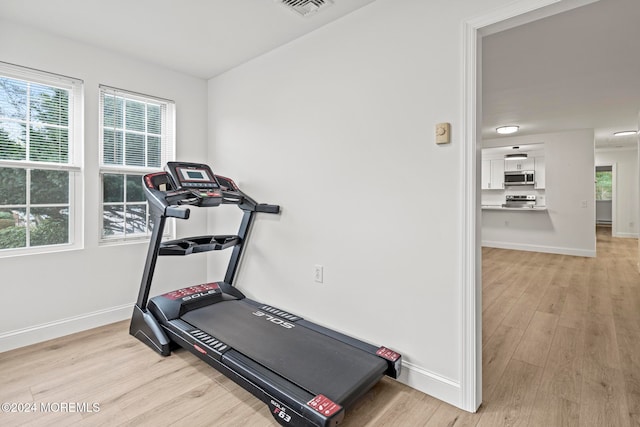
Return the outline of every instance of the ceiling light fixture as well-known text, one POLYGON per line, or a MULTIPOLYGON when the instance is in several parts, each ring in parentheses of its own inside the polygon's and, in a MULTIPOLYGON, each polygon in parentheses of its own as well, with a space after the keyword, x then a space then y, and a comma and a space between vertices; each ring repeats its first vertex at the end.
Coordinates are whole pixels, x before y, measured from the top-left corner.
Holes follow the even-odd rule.
POLYGON ((496 128, 496 132, 499 134, 511 134, 516 132, 519 130, 519 126, 513 125, 507 125, 509 126, 504 126, 496 128))
POLYGON ((528 157, 527 153, 517 153, 515 154, 509 154, 505 155, 505 159, 508 160, 520 160, 527 159, 528 157))
POLYGON ((637 134, 637 131, 633 130, 630 130, 626 131, 622 131, 616 132, 615 131, 614 136, 626 136, 633 135, 637 134))

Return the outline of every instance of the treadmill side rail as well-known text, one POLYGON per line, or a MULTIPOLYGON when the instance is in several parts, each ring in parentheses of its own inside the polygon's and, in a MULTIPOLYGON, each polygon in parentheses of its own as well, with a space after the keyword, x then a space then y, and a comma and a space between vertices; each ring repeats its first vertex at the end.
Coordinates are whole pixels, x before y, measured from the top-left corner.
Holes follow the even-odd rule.
POLYGON ((144 343, 163 356, 167 356, 171 353, 170 345, 170 341, 153 315, 146 311, 144 311, 135 305, 129 331, 131 335, 137 338, 144 343))

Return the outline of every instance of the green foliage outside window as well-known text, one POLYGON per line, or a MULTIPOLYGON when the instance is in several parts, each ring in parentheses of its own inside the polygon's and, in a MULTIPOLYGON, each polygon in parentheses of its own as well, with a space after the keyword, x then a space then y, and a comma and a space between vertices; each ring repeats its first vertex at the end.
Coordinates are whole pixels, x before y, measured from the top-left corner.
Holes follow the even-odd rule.
MULTIPOLYGON (((69 94, 67 90, 4 77, 0 77, 0 160, 38 162, 67 164, 69 160, 69 94)), ((69 204, 70 172, 66 171, 13 167, 0 167, 0 249, 5 249, 69 243, 69 204)))
POLYGON ((612 171, 596 171, 596 200, 612 200, 612 171))

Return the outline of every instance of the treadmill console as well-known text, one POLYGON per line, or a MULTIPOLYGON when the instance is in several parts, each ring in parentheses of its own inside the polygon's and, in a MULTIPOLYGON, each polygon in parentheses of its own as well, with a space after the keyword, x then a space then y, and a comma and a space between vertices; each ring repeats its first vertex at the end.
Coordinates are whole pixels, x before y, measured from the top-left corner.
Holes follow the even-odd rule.
POLYGON ((189 204, 199 206, 218 206, 222 201, 223 196, 220 190, 220 186, 210 167, 206 164, 202 164, 182 162, 168 162, 166 168, 166 174, 172 191, 166 193, 165 200, 170 204, 189 204))
POLYGON ((193 189, 197 190, 202 189, 218 189, 220 187, 210 167, 206 164, 202 164, 179 162, 169 162, 166 169, 174 182, 176 189, 193 189))

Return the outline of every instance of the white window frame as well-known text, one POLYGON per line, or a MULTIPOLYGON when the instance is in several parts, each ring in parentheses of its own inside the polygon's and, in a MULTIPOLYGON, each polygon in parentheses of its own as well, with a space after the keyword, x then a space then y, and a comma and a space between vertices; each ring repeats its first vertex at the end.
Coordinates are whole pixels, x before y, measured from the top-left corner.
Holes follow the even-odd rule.
MULTIPOLYGON (((105 174, 142 175, 160 171, 167 161, 175 161, 175 124, 176 118, 174 101, 154 96, 146 95, 131 91, 116 88, 104 85, 99 85, 99 155, 100 163, 99 178, 100 188, 99 225, 98 236, 100 244, 122 244, 148 241, 151 235, 150 228, 144 233, 139 233, 127 235, 125 226, 124 234, 115 236, 104 236, 104 186, 103 179, 105 174), (164 106, 164 116, 162 121, 161 164, 159 168, 151 167, 105 164, 104 159, 104 98, 105 94, 145 103, 160 104, 164 106)), ((170 220, 165 228, 165 237, 175 236, 175 222, 170 220)), ((127 205, 126 196, 126 185, 123 202, 125 209, 127 205)), ((147 201, 147 224, 149 210, 147 201)))
MULTIPOLYGON (((1 249, 0 258, 24 255, 57 252, 82 249, 84 245, 83 232, 84 227, 83 206, 83 177, 84 173, 83 160, 84 122, 84 82, 79 79, 3 62, 0 62, 0 75, 17 80, 64 89, 69 92, 68 133, 68 163, 58 163, 34 161, 28 159, 22 160, 0 160, 0 167, 16 168, 30 170, 56 170, 69 172, 69 215, 68 242, 60 244, 1 249)), ((30 197, 30 173, 27 173, 27 205, 31 206, 30 197)), ((29 227, 27 227, 27 242, 29 245, 29 227)))

